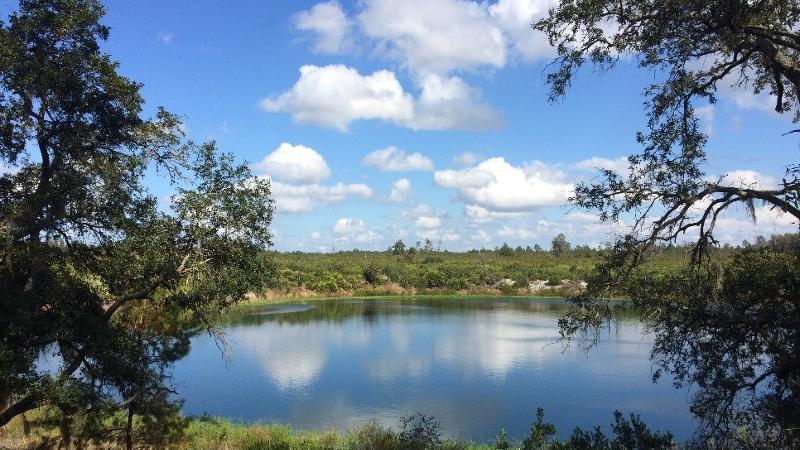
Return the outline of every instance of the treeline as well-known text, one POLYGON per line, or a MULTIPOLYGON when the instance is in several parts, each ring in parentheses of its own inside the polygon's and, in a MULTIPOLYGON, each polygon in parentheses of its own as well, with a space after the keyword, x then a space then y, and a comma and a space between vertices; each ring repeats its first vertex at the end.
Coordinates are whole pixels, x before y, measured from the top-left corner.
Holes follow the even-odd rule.
MULTIPOLYGON (((275 270, 269 277, 267 295, 281 297, 303 296, 484 294, 489 295, 529 295, 558 296, 571 294, 582 288, 582 282, 592 275, 596 266, 610 250, 604 247, 594 248, 583 245, 572 246, 563 233, 553 238, 551 249, 545 250, 538 245, 512 247, 505 243, 495 248, 474 249, 464 252, 453 252, 439 249, 437 245, 428 240, 409 245, 400 239, 384 251, 371 251, 353 250, 327 253, 291 252, 268 252, 275 270)), ((650 251, 647 269, 656 274, 668 274, 683 267, 692 254, 692 245, 660 245, 650 251)), ((751 243, 746 241, 737 246, 727 245, 720 247, 722 254, 731 256, 742 249, 769 248, 778 251, 795 251, 800 248, 800 239, 796 233, 765 238, 760 236, 751 243)))

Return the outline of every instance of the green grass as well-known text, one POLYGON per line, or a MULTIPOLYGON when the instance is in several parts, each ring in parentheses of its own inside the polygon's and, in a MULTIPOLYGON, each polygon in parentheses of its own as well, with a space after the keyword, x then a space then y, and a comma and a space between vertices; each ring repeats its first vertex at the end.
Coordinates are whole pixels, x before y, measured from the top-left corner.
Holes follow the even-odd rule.
MULTIPOLYGON (((286 425, 274 424, 246 424, 217 419, 207 421, 192 420, 186 430, 186 444, 189 448, 201 450, 372 450, 399 450, 407 448, 394 431, 380 426, 373 422, 358 426, 345 433, 340 433, 331 429, 311 432, 294 430, 286 425)), ((445 441, 438 449, 488 450, 493 449, 494 445, 445 441)))
MULTIPOLYGON (((494 443, 476 443, 442 438, 439 421, 431 417, 418 415, 402 420, 400 430, 383 426, 374 421, 356 426, 345 432, 328 429, 313 431, 296 430, 284 424, 242 423, 212 417, 176 418, 179 425, 169 439, 142 440, 138 429, 134 429, 135 449, 215 450, 518 450, 606 450, 631 447, 625 443, 638 442, 637 448, 662 448, 677 449, 671 435, 652 431, 634 415, 627 419, 618 413, 614 413, 615 433, 609 436, 577 429, 565 440, 558 440, 555 426, 543 420, 543 411, 539 409, 528 436, 521 442, 509 442, 504 431, 500 431, 494 443)), ((44 424, 34 416, 41 416, 41 412, 34 412, 33 429, 29 437, 24 436, 18 419, 0 430, 0 448, 12 450, 34 450, 61 447, 57 426, 44 424)), ((124 437, 118 434, 100 433, 99 438, 75 441, 76 447, 91 450, 107 449, 112 450, 125 448, 124 437)))

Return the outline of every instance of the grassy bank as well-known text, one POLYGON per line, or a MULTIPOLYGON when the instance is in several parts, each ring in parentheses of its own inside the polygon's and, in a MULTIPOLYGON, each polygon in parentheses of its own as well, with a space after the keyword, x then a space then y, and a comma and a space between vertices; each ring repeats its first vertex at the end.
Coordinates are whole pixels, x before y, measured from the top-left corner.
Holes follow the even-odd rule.
MULTIPOLYGON (((540 409, 528 435, 522 441, 514 442, 501 429, 493 442, 477 443, 442 438, 440 423, 435 418, 418 414, 401 419, 398 429, 383 426, 374 421, 356 426, 344 433, 331 429, 317 431, 299 431, 283 424, 239 423, 217 418, 178 418, 170 432, 152 436, 134 427, 132 437, 136 449, 249 450, 513 450, 606 450, 624 448, 677 449, 670 435, 652 431, 634 415, 627 419, 617 412, 612 425, 613 435, 607 436, 597 428, 588 432, 577 429, 566 439, 559 439, 555 426, 544 421, 543 411, 540 409)), ((44 425, 40 420, 33 418, 29 435, 25 435, 21 421, 17 419, 0 431, 0 448, 12 450, 33 450, 59 448, 63 445, 56 425, 44 425)), ((116 426, 122 417, 108 419, 106 425, 110 431, 100 433, 94 438, 73 438, 73 448, 89 449, 126 449, 124 430, 116 426)), ((141 428, 141 421, 133 421, 141 428)))

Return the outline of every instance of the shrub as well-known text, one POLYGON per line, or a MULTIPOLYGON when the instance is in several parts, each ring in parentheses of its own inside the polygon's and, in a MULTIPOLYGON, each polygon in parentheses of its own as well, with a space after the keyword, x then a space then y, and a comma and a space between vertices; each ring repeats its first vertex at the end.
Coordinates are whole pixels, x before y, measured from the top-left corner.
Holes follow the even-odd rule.
POLYGON ((495 440, 494 446, 495 450, 510 450, 510 444, 508 440, 506 431, 503 429, 501 429, 497 436, 495 440))
POLYGON ((401 418, 401 431, 398 436, 399 445, 402 450, 421 450, 436 449, 441 443, 441 423, 435 417, 425 415, 421 413, 401 418))
POLYGON ((368 265, 363 268, 362 273, 362 277, 368 284, 373 285, 378 284, 380 280, 379 270, 375 267, 371 265, 368 265))
POLYGON ((444 276, 440 271, 436 270, 430 270, 425 273, 426 287, 431 288, 435 288, 444 287, 446 284, 446 280, 444 276))
POLYGON ((366 424, 358 427, 353 430, 350 435, 351 446, 352 450, 393 450, 397 448, 397 436, 390 430, 383 427, 373 420, 366 424))

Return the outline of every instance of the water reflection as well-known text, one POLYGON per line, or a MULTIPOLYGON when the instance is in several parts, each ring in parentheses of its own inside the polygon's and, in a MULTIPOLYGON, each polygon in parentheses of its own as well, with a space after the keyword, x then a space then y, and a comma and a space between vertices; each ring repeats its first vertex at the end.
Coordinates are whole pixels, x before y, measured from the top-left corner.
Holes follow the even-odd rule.
POLYGON ((643 336, 641 326, 631 318, 620 317, 612 331, 603 336, 597 349, 588 354, 553 343, 558 339, 557 321, 566 306, 560 301, 491 300, 371 301, 341 301, 311 305, 254 306, 229 317, 227 325, 232 354, 229 364, 224 364, 212 339, 202 335, 193 340, 191 354, 177 366, 175 376, 188 413, 222 415, 240 419, 288 422, 299 428, 335 427, 341 429, 373 419, 395 426, 400 416, 418 411, 438 416, 450 435, 485 441, 504 426, 513 437, 524 435, 539 405, 546 409, 548 417, 567 434, 575 427, 609 423, 614 409, 640 414, 656 427, 687 437, 692 428, 687 412, 686 393, 672 389, 668 383, 650 384, 649 342, 643 336))

